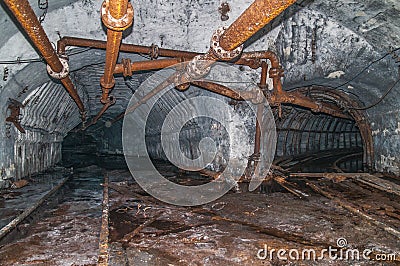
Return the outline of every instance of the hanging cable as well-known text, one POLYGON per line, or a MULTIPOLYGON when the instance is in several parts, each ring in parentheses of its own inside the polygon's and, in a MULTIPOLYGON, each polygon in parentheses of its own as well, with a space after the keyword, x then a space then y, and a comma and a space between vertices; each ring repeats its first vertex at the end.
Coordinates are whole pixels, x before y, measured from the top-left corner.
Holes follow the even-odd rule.
MULTIPOLYGON (((44 62, 44 60, 42 57, 26 59, 20 59, 18 56, 16 60, 10 60, 0 61, 0 65, 5 64, 20 64, 31 63, 40 62, 44 62)), ((92 49, 93 48, 86 48, 81 50, 75 51, 67 51, 66 55, 67 54, 69 56, 77 55, 88 51, 92 49)))
POLYGON ((41 24, 44 20, 47 14, 48 8, 48 0, 38 0, 38 5, 39 9, 43 10, 42 16, 41 14, 38 19, 41 24))
POLYGON ((400 78, 399 78, 377 101, 372 104, 368 106, 362 107, 348 107, 348 109, 359 110, 366 110, 374 107, 382 102, 387 96, 396 86, 400 81, 400 78))
MULTIPOLYGON (((391 55, 396 52, 400 50, 400 47, 398 47, 385 54, 373 61, 372 61, 367 65, 358 73, 349 80, 341 84, 334 87, 329 87, 332 89, 337 89, 346 85, 347 85, 353 81, 360 76, 372 66, 377 63, 381 61, 387 57, 387 56, 391 55)), ((329 84, 322 84, 312 83, 305 86, 319 86, 324 87, 329 86, 329 84)), ((304 86, 299 86, 301 87, 296 86, 298 87, 293 87, 286 90, 289 91, 297 89, 304 87, 304 86)))

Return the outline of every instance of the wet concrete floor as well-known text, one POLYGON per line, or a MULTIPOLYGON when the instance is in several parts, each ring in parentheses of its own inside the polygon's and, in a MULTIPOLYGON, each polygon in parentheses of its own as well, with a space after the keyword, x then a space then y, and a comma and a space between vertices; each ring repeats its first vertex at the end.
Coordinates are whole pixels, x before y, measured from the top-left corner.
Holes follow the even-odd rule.
MULTIPOLYGON (((230 192, 215 202, 195 207, 179 207, 160 202, 147 194, 136 184, 127 170, 106 171, 109 177, 109 230, 109 265, 397 265, 399 261, 389 261, 381 262, 362 259, 362 251, 371 250, 370 256, 395 254, 400 260, 400 239, 373 225, 356 215, 342 208, 332 201, 304 187, 301 188, 310 196, 305 199, 300 199, 275 185, 260 189, 269 193, 230 192), (339 245, 348 242, 342 252, 358 250, 361 254, 360 262, 350 254, 348 260, 340 260, 339 245), (321 251, 330 247, 337 250, 336 259, 321 251), (280 248, 287 253, 280 256, 288 259, 279 259, 277 252, 280 248), (305 250, 305 259, 300 259, 305 250)), ((77 171, 61 190, 19 227, 17 237, 0 246, 0 265, 96 265, 98 257, 98 245, 101 222, 101 208, 103 175, 101 168, 91 167, 77 171)), ((320 181, 319 185, 331 190, 369 214, 394 228, 400 229, 400 221, 396 216, 400 209, 398 196, 389 195, 377 190, 363 187, 358 187, 349 181, 338 184, 328 181, 320 181), (390 210, 392 217, 386 216, 386 210, 390 210)), ((159 165, 159 169, 176 182, 187 184, 193 182, 189 175, 180 173, 167 165, 159 165)))

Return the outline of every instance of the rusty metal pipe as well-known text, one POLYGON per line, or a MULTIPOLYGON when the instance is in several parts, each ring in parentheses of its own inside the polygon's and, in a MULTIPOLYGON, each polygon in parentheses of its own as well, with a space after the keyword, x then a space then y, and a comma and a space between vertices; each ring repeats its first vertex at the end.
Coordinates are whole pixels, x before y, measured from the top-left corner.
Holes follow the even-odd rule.
POLYGON ((107 44, 106 53, 105 68, 104 73, 100 80, 100 82, 103 92, 101 102, 105 104, 109 101, 109 91, 113 88, 115 84, 115 80, 113 76, 115 67, 117 60, 119 52, 119 44, 122 39, 122 32, 116 32, 111 30, 107 30, 107 44))
MULTIPOLYGON (((246 176, 248 177, 253 173, 254 175, 258 175, 259 173, 257 170, 258 162, 260 158, 261 144, 261 124, 263 120, 264 103, 257 104, 256 122, 255 135, 254 150, 252 155, 248 160, 248 162, 246 172, 246 176)), ((261 71, 261 75, 259 87, 263 92, 266 88, 267 84, 267 76, 268 66, 266 62, 262 60, 261 65, 262 69, 261 71)))
POLYGON ((240 46, 262 28, 275 18, 288 7, 296 2, 296 0, 255 0, 228 28, 220 38, 220 46, 225 50, 230 51, 240 46))
MULTIPOLYGON (((166 68, 182 62, 182 60, 178 58, 167 58, 169 59, 164 59, 152 60, 144 61, 132 62, 130 65, 130 72, 140 71, 153 70, 166 68)), ((114 74, 120 74, 124 73, 124 68, 125 68, 123 64, 116 64, 114 72, 114 74)))
POLYGON ((271 63, 272 68, 278 68, 280 67, 279 58, 274 52, 270 51, 255 51, 251 52, 244 52, 241 57, 241 59, 255 59, 253 58, 262 59, 266 59, 270 61, 271 63))
MULTIPOLYGON (((45 32, 37 18, 28 1, 24 0, 4 0, 4 2, 16 19, 21 27, 24 31, 29 37, 34 46, 45 60, 54 72, 60 72, 63 70, 63 66, 61 62, 53 48, 45 32)), ((60 80, 69 94, 73 99, 77 105, 82 115, 85 111, 84 106, 72 82, 68 76, 60 80)))
MULTIPOLYGON (((143 46, 139 45, 127 44, 122 43, 120 47, 120 51, 123 52, 143 54, 150 55, 156 50, 158 56, 167 57, 172 57, 190 59, 200 54, 200 53, 184 51, 176 50, 169 49, 159 48, 155 46, 143 46)), ((106 49, 106 42, 97 40, 72 37, 64 37, 57 42, 58 53, 63 54, 67 46, 87 47, 91 48, 102 49, 106 49)))
POLYGON ((262 61, 261 64, 261 75, 260 82, 259 86, 262 91, 266 90, 267 88, 267 80, 268 68, 268 64, 264 61, 262 61))
MULTIPOLYGON (((273 81, 274 93, 270 96, 269 101, 272 104, 277 104, 284 103, 296 105, 304 107, 313 110, 313 111, 325 113, 333 116, 342 118, 347 119, 352 119, 349 115, 344 114, 338 107, 324 103, 318 103, 311 99, 301 94, 297 93, 294 93, 283 91, 281 79, 283 76, 283 70, 279 62, 279 58, 274 52, 270 51, 256 51, 254 52, 242 53, 241 60, 254 58, 263 59, 268 59, 271 63, 270 76, 273 81)), ((266 76, 265 70, 266 66, 264 64, 264 72, 262 69, 262 76, 266 76)), ((263 63, 261 63, 262 68, 263 63)))
POLYGON ((86 125, 77 131, 83 131, 90 127, 91 126, 97 123, 98 121, 103 115, 111 106, 115 104, 116 100, 114 97, 110 96, 110 101, 103 105, 102 109, 101 109, 95 117, 86 125))
MULTIPOLYGON (((260 152, 261 140, 260 142, 261 136, 261 124, 263 120, 264 104, 265 103, 262 103, 257 105, 256 124, 255 140, 254 149, 254 155, 258 155, 260 152)), ((262 67, 260 82, 259 86, 260 86, 261 90, 265 89, 267 85, 267 76, 268 66, 267 64, 264 60, 261 65, 262 67)))
POLYGON ((101 87, 103 92, 101 98, 101 102, 105 104, 110 101, 109 96, 110 90, 114 87, 115 83, 114 76, 113 76, 119 53, 119 48, 121 44, 122 38, 122 32, 125 28, 130 26, 133 21, 129 21, 123 26, 120 24, 117 25, 115 21, 119 21, 118 23, 122 23, 124 21, 121 21, 127 14, 128 10, 128 0, 110 0, 112 1, 105 0, 102 6, 104 13, 102 13, 102 20, 108 29, 107 30, 106 56, 104 73, 100 80, 101 87))
POLYGON ((261 140, 261 124, 263 120, 263 118, 264 104, 258 104, 257 106, 256 125, 255 139, 254 150, 254 154, 256 155, 260 153, 260 149, 261 143, 260 138, 261 140))
POLYGON ((196 86, 207 90, 230 98, 239 101, 241 101, 245 99, 247 95, 243 95, 249 92, 243 90, 243 93, 239 93, 229 88, 219 84, 206 81, 199 81, 195 80, 197 81, 191 81, 190 83, 196 86))
POLYGON ((173 84, 176 77, 176 74, 174 74, 161 83, 147 94, 144 96, 137 102, 133 105, 129 107, 128 107, 126 111, 121 113, 111 121, 111 125, 123 118, 125 115, 135 111, 138 107, 145 103, 154 96, 159 93, 167 87, 172 84, 173 84))

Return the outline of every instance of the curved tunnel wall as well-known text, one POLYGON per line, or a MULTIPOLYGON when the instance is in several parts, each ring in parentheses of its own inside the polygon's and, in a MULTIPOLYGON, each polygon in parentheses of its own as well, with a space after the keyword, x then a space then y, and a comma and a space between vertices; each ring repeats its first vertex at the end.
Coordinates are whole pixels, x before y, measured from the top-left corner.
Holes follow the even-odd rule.
POLYGON ((277 121, 278 140, 277 151, 277 156, 296 156, 304 154, 310 154, 328 151, 363 148, 361 135, 354 121, 331 117, 327 115, 316 115, 309 111, 301 110, 294 108, 287 108, 283 118, 277 121))

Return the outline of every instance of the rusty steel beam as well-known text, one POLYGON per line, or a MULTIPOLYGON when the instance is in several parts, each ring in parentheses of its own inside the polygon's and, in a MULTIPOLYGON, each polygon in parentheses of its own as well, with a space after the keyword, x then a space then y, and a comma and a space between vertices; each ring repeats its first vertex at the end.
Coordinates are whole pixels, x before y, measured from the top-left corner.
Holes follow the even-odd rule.
POLYGON ((275 18, 287 8, 296 2, 296 0, 255 0, 228 28, 223 34, 220 38, 220 46, 225 50, 229 51, 233 50, 241 45, 251 37, 258 31, 265 26, 271 21, 275 18))
POLYGON ((109 178, 107 173, 105 172, 104 174, 103 193, 102 207, 101 226, 100 234, 99 239, 99 245, 98 266, 108 266, 109 260, 109 232, 109 185, 109 178))
POLYGON ((18 101, 10 98, 9 100, 10 104, 9 103, 8 108, 11 112, 9 116, 7 117, 5 121, 13 123, 16 128, 22 133, 26 133, 25 129, 21 126, 20 121, 21 121, 20 117, 21 113, 21 108, 24 108, 24 105, 18 101))
MULTIPOLYGON (((27 35, 34 46, 54 72, 59 73, 63 71, 64 67, 58 56, 54 50, 45 32, 37 18, 28 1, 26 0, 4 0, 4 2, 14 16, 18 23, 27 35)), ((59 79, 77 105, 82 115, 82 119, 85 120, 84 114, 85 110, 84 106, 69 76, 59 79)))
POLYGON ((102 20, 104 25, 108 28, 107 31, 106 56, 104 73, 100 80, 101 87, 103 92, 101 98, 101 102, 105 104, 110 101, 109 93, 115 84, 115 80, 113 76, 119 53, 119 48, 121 44, 123 30, 131 26, 133 22, 133 6, 126 0, 105 0, 102 5, 102 20))

